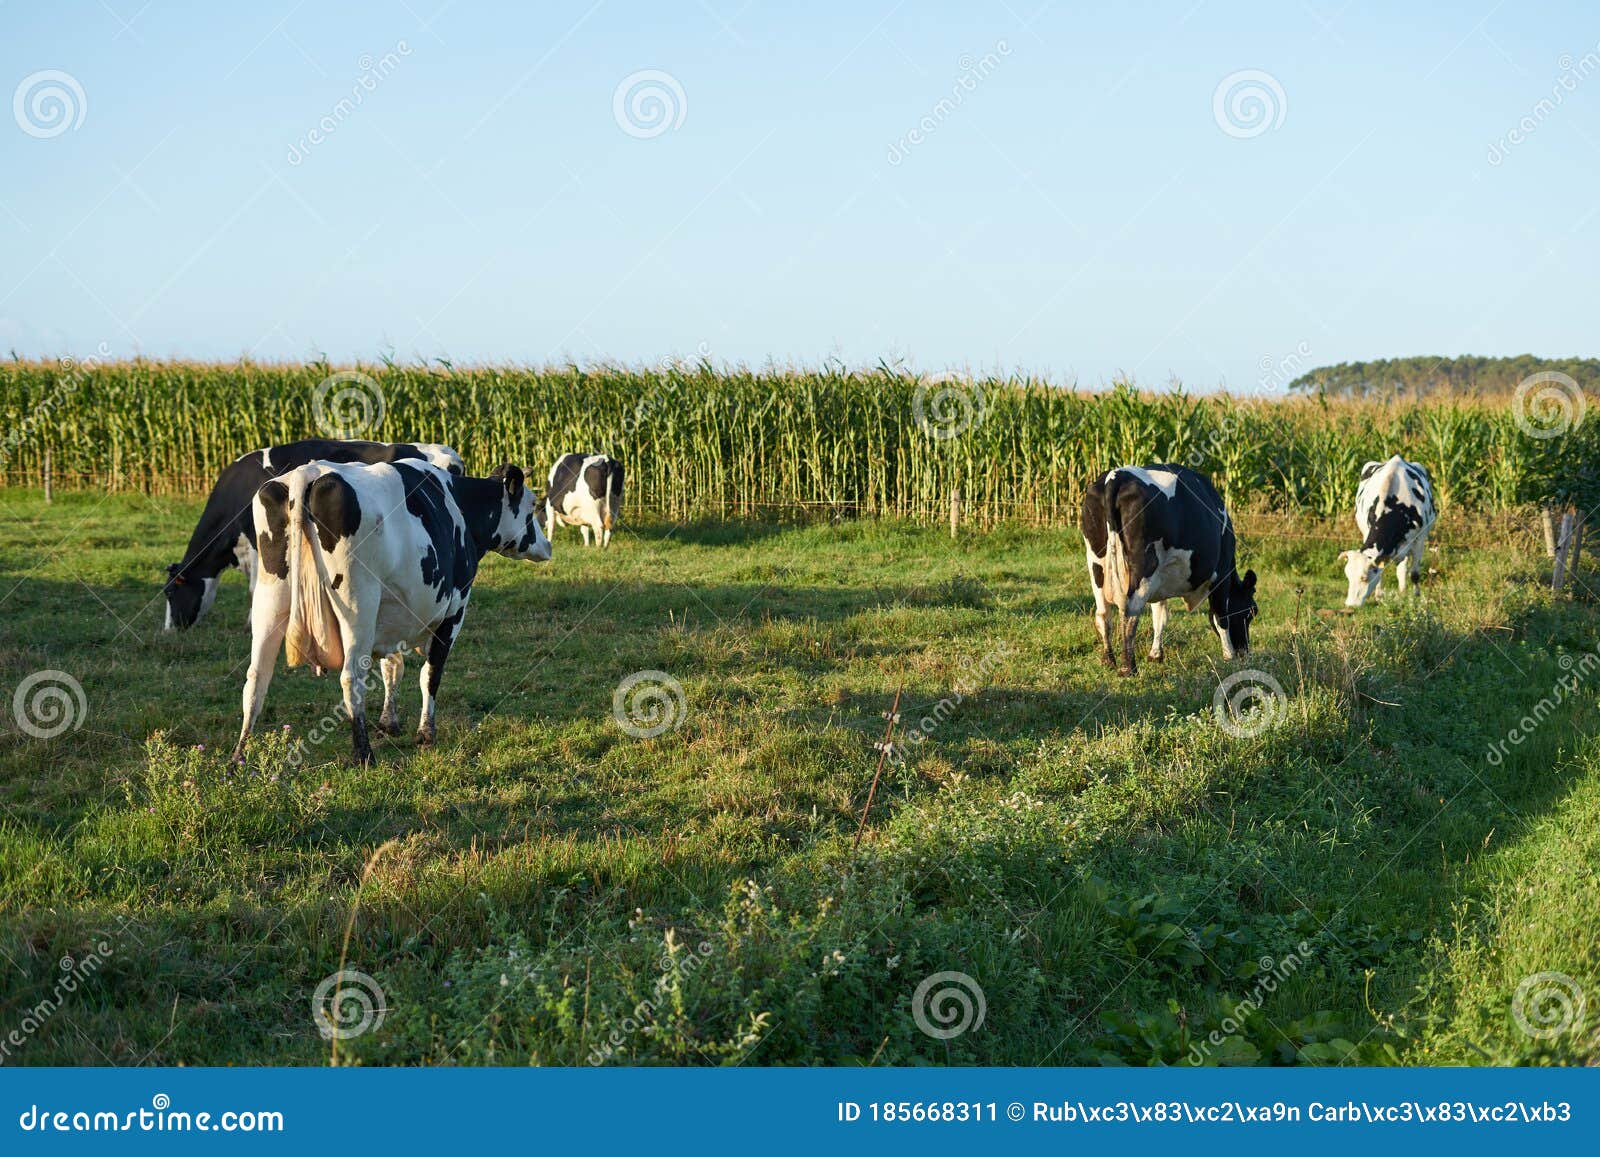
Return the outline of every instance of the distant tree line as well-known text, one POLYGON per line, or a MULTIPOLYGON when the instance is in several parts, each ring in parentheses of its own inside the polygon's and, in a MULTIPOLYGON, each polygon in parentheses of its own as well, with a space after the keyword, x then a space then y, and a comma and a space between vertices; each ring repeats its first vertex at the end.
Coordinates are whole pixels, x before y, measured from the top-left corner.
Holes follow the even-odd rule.
POLYGON ((1318 396, 1380 399, 1436 396, 1488 396, 1511 393, 1528 375, 1548 371, 1564 372, 1586 387, 1600 379, 1600 359, 1586 358, 1547 359, 1525 354, 1513 357, 1489 357, 1470 355, 1455 357, 1420 356, 1352 362, 1314 368, 1290 382, 1291 390, 1318 396))

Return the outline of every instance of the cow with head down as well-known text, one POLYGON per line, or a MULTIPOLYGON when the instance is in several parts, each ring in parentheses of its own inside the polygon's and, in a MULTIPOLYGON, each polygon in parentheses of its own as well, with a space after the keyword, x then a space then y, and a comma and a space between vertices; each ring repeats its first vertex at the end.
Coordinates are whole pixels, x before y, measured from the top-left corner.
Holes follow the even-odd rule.
POLYGON ((1115 467, 1091 483, 1082 503, 1081 526, 1096 605, 1095 622, 1104 664, 1130 676, 1136 673, 1134 653, 1139 616, 1149 607, 1153 634, 1150 659, 1162 661, 1168 599, 1181 598, 1190 611, 1208 602, 1210 624, 1219 637, 1224 657, 1230 660, 1249 650, 1249 627, 1257 612, 1255 571, 1237 575, 1234 527, 1225 505, 1208 478, 1184 466, 1162 465, 1115 467), (1121 617, 1120 663, 1110 635, 1109 610, 1115 606, 1121 617))
POLYGON ((435 703, 443 669, 460 631, 480 561, 491 551, 519 560, 548 561, 552 550, 542 528, 543 504, 526 485, 521 468, 503 465, 489 478, 463 477, 423 462, 405 461, 368 465, 317 461, 265 483, 252 508, 260 555, 259 578, 252 608, 252 652, 243 694, 244 721, 235 754, 240 756, 261 709, 280 647, 287 641, 287 662, 338 670, 357 762, 372 760, 365 713, 365 678, 374 657, 382 657, 385 696, 379 728, 392 735, 400 729, 395 693, 407 649, 424 654, 421 684, 423 707, 416 742, 429 745, 435 738, 435 703))
POLYGON ((1355 519, 1364 541, 1359 549, 1342 551, 1339 555, 1347 580, 1346 607, 1358 608, 1377 592, 1384 567, 1393 563, 1399 593, 1406 593, 1410 581, 1420 581, 1428 536, 1437 517, 1431 480, 1425 468, 1395 455, 1385 462, 1367 461, 1362 470, 1356 500, 1355 519))

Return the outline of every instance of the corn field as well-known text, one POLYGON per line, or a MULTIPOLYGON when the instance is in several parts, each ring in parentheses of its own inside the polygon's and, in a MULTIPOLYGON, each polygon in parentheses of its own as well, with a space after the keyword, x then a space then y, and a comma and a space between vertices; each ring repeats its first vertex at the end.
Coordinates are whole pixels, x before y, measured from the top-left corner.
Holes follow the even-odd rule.
POLYGON ((1080 392, 1026 379, 928 382, 897 369, 751 372, 692 365, 659 369, 408 366, 226 365, 144 360, 77 364, 15 360, 0 367, 0 478, 6 485, 38 486, 48 457, 56 486, 202 495, 223 467, 248 450, 316 435, 445 442, 459 449, 475 474, 511 460, 541 479, 561 452, 604 450, 628 467, 627 511, 676 519, 808 511, 844 516, 946 517, 951 491, 960 489, 963 516, 982 522, 1072 520, 1088 479, 1114 464, 1163 461, 1189 464, 1210 474, 1234 508, 1345 517, 1351 505, 1361 463, 1398 452, 1429 467, 1442 506, 1490 512, 1553 496, 1595 461, 1592 424, 1563 439, 1538 439, 1520 431, 1508 405, 1484 400, 1395 403, 1148 394, 1121 387, 1106 393, 1080 392), (318 408, 318 386, 338 373, 369 405, 352 428, 318 408))

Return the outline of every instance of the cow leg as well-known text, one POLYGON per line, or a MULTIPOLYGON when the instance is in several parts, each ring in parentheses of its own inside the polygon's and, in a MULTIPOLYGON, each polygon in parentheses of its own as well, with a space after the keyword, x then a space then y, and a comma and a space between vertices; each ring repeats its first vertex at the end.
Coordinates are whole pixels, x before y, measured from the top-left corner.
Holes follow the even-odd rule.
POLYGON ((1122 662, 1118 673, 1124 676, 1132 676, 1136 674, 1135 652, 1137 631, 1140 615, 1123 608, 1121 615, 1122 662))
POLYGON ((580 529, 583 545, 588 548, 591 544, 591 528, 586 524, 580 524, 580 529))
POLYGON ((1408 564, 1411 571, 1412 580, 1420 583, 1425 573, 1424 562, 1427 540, 1427 532, 1422 532, 1415 541, 1408 564))
POLYGON ((344 637, 345 654, 340 676, 343 706, 350 720, 354 760, 361 765, 371 765, 373 754, 369 738, 365 708, 366 690, 371 677, 373 643, 376 632, 374 628, 363 629, 363 624, 352 623, 342 615, 338 615, 340 630, 344 637))
POLYGON ((459 611, 445 620, 434 630, 420 678, 423 702, 416 742, 419 746, 430 746, 436 739, 435 719, 436 697, 444 667, 463 620, 466 609, 464 605, 459 611))
POLYGON ((241 534, 235 546, 235 555, 239 566, 246 576, 248 593, 247 602, 246 624, 251 623, 251 614, 250 607, 253 602, 257 584, 259 564, 259 553, 250 545, 247 537, 241 534))
POLYGON ((1163 641, 1163 634, 1167 623, 1168 609, 1164 600, 1150 604, 1150 613, 1153 637, 1149 656, 1152 661, 1160 662, 1164 660, 1163 641))
POLYGON ((553 502, 547 503, 546 524, 546 538, 553 543, 554 537, 554 533, 557 523, 555 507, 553 502))
POLYGON ((399 735, 401 729, 398 705, 398 686, 404 672, 404 657, 402 652, 396 652, 384 657, 382 664, 382 671, 384 686, 384 702, 377 728, 386 735, 399 735))
POLYGON ((1114 669, 1117 665, 1109 628, 1109 604, 1101 588, 1101 579, 1104 570, 1091 553, 1088 557, 1088 564, 1095 604, 1094 622, 1097 636, 1101 645, 1099 649, 1100 660, 1103 666, 1114 669))
POLYGON ((246 742, 261 711, 287 629, 290 591, 287 584, 273 578, 263 581, 261 597, 252 601, 252 638, 251 657, 242 695, 243 724, 234 753, 235 760, 243 756, 246 742))

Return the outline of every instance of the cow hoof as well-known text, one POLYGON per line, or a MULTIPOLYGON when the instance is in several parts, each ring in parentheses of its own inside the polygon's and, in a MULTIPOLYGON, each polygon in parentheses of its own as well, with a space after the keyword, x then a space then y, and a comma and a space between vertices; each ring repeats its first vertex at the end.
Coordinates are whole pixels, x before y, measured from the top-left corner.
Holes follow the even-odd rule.
POLYGON ((364 750, 359 750, 354 753, 354 760, 357 765, 364 768, 372 765, 374 761, 374 756, 370 747, 364 750))
POLYGON ((1115 659, 1103 652, 1099 652, 1099 659, 1100 665, 1108 669, 1115 669, 1117 665, 1115 659))
POLYGON ((420 731, 416 734, 415 741, 416 745, 420 747, 425 747, 432 746, 435 741, 435 733, 431 731, 420 731))
POLYGON ((1136 667, 1119 667, 1118 672, 1119 676, 1124 677, 1134 677, 1136 674, 1136 667))
POLYGON ((401 732, 402 728, 398 719, 390 720, 380 718, 377 723, 377 729, 383 734, 391 736, 398 736, 401 732))
POLYGON ((1148 657, 1151 661, 1159 663, 1164 661, 1164 651, 1151 651, 1148 657))

